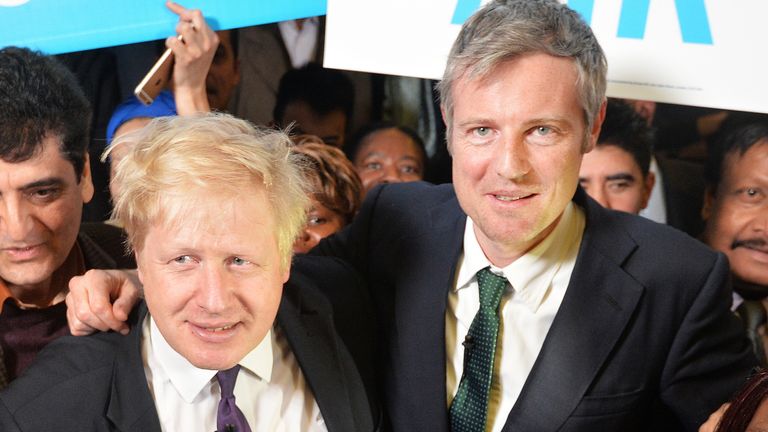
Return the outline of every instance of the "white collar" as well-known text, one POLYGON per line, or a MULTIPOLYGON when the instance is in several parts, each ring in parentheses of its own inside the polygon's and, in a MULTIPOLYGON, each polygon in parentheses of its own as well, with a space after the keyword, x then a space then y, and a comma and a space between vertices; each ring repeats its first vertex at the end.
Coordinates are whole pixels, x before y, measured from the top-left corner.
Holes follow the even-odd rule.
POLYGON ((516 297, 523 301, 534 313, 544 301, 554 277, 562 263, 564 253, 570 250, 574 243, 580 241, 585 223, 584 212, 571 201, 566 207, 554 230, 536 246, 504 268, 499 268, 491 264, 480 246, 475 234, 471 218, 467 217, 464 234, 463 255, 460 259, 459 266, 460 270, 456 282, 456 290, 468 287, 475 279, 476 273, 489 265, 494 273, 503 275, 509 280, 516 297))
MULTIPOLYGON (((213 378, 218 371, 198 368, 193 365, 185 358, 171 347, 162 335, 150 315, 148 313, 147 318, 150 328, 150 341, 152 349, 152 355, 179 394, 188 403, 192 403, 197 396, 213 378)), ((270 381, 273 367, 273 356, 272 352, 274 340, 273 332, 270 330, 265 336, 263 340, 238 363, 242 366, 241 372, 245 370, 268 382, 270 381)))

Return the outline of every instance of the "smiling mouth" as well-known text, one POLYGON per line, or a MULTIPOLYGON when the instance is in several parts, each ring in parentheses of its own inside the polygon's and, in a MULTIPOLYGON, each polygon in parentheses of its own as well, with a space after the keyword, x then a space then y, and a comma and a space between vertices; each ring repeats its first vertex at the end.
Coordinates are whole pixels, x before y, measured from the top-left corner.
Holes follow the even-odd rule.
POLYGON ((497 199, 501 201, 509 202, 516 201, 533 196, 531 195, 514 196, 500 195, 494 194, 493 196, 497 199))
POLYGON ((208 327, 204 327, 205 330, 213 332, 217 332, 227 330, 232 328, 237 324, 231 324, 221 327, 212 327, 214 328, 208 327))

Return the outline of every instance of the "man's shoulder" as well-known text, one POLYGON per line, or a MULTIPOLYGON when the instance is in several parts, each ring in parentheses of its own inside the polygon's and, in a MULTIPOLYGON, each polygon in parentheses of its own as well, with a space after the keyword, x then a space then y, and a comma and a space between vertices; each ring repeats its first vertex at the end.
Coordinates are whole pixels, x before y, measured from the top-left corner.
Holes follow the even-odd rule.
POLYGON ((366 293, 361 276, 352 266, 345 261, 336 257, 307 255, 294 257, 290 278, 285 287, 284 297, 286 301, 299 302, 309 302, 317 306, 319 302, 329 301, 328 306, 336 308, 345 304, 350 300, 354 302, 366 293))
POLYGON ((647 287, 668 284, 666 288, 671 288, 675 283, 681 286, 698 287, 715 267, 725 265, 721 256, 700 241, 677 229, 657 223, 643 217, 615 211, 602 211, 596 220, 588 221, 585 236, 589 236, 591 244, 600 250, 602 254, 620 266, 647 287), (616 252, 623 250, 627 253, 616 252))
POLYGON ((78 236, 78 243, 82 251, 86 261, 86 266, 88 269, 95 268, 105 269, 118 268, 136 268, 134 256, 126 252, 126 247, 127 235, 123 229, 107 223, 99 222, 87 222, 81 224, 78 236))
POLYGON ((115 357, 124 336, 114 333, 101 333, 85 337, 64 336, 47 345, 38 355, 35 362, 18 378, 12 382, 7 389, 0 393, 0 398, 6 409, 14 416, 19 410, 42 409, 55 409, 47 404, 58 401, 56 406, 73 397, 81 400, 86 394, 95 395, 104 395, 113 375, 115 357))
POLYGON ((365 208, 373 213, 378 221, 382 221, 387 225, 403 224, 409 221, 424 221, 431 224, 431 220, 435 219, 444 221, 452 216, 458 216, 463 215, 452 184, 433 185, 425 182, 412 182, 410 183, 399 183, 382 185, 372 190, 366 198, 365 208))

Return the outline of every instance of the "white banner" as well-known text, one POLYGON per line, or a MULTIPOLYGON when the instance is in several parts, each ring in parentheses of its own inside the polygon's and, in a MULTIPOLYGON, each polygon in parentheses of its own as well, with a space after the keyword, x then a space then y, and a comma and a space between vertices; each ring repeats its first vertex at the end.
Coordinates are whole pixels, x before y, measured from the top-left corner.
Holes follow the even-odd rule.
MULTIPOLYGON (((768 69, 768 34, 765 30, 765 18, 768 14, 768 0, 569 0, 569 5, 580 13, 592 27, 607 55, 609 64, 608 96, 699 106, 768 113, 768 84, 765 73, 768 69)), ((479 0, 328 0, 325 67, 437 79, 441 78, 447 55, 464 19, 481 5, 479 0)))

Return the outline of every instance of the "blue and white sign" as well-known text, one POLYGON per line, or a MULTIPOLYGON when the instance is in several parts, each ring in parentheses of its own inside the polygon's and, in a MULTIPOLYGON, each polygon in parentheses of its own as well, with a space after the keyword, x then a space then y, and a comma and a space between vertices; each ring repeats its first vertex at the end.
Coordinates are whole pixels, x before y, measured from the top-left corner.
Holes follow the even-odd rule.
MULTIPOLYGON (((53 54, 152 40, 163 39, 173 34, 178 17, 167 9, 163 0, 0 0, 0 46, 12 45, 29 47, 53 54)), ((180 0, 183 6, 202 10, 212 28, 219 30, 326 14, 326 0, 180 0)))
MULTIPOLYGON (((759 0, 561 0, 580 13, 592 27, 608 57, 608 95, 617 97, 768 113, 768 91, 764 71, 768 69, 768 58, 765 54, 768 37, 763 29, 768 11, 768 2, 759 0)), ((441 78, 447 55, 462 23, 488 0, 328 0, 325 60, 326 67, 437 79, 441 78)))

